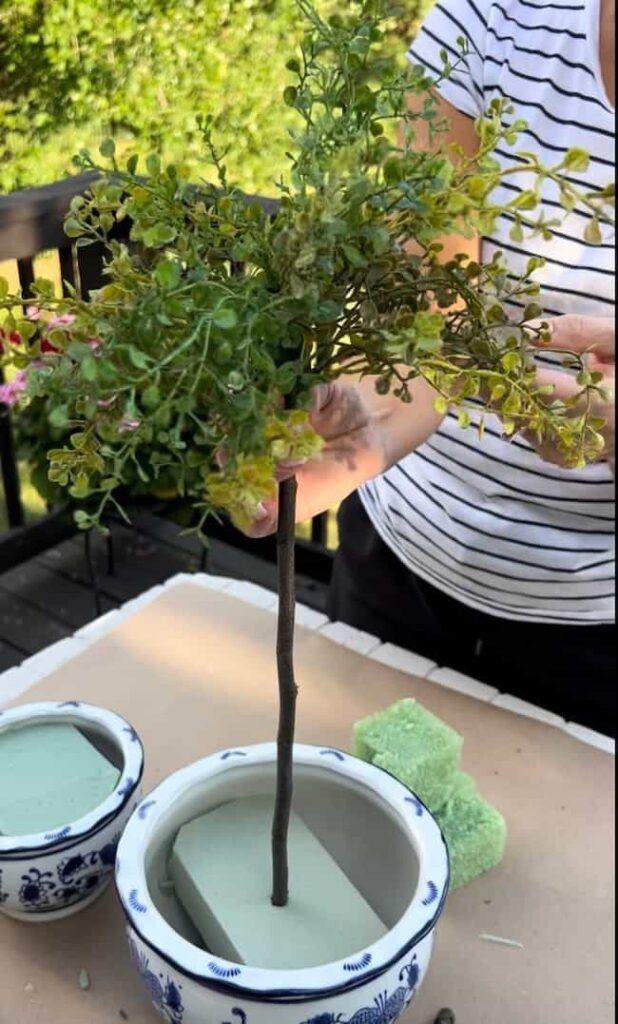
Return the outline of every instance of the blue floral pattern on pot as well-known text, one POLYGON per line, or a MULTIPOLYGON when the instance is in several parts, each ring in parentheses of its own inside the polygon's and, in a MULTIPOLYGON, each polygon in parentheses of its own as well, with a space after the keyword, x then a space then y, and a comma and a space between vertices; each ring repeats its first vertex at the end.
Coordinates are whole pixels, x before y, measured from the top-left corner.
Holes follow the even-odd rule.
POLYGON ((149 958, 139 950, 133 941, 129 938, 130 955, 133 962, 141 976, 153 1004, 163 1019, 170 1024, 182 1024, 185 1011, 182 999, 181 988, 168 976, 161 974, 157 975, 151 970, 149 958))
MULTIPOLYGON (((324 1011, 298 1024, 395 1024, 414 996, 420 981, 420 971, 415 954, 399 975, 400 984, 393 992, 380 994, 374 1001, 373 1005, 359 1009, 351 1016, 324 1011)), ((230 1011, 231 1019, 224 1020, 220 1024, 251 1024, 249 1017, 241 1008, 235 1008, 230 1011)))
POLYGON ((117 846, 120 836, 119 834, 101 848, 84 854, 74 854, 68 856, 58 864, 55 873, 51 871, 43 871, 36 867, 31 867, 22 874, 18 897, 22 906, 30 911, 41 912, 58 909, 69 906, 94 892, 109 875, 114 866, 117 846))
POLYGON ((420 972, 417 962, 416 954, 411 960, 401 971, 399 975, 400 985, 391 993, 386 992, 375 998, 373 1006, 365 1007, 355 1012, 351 1017, 324 1012, 305 1020, 301 1024, 395 1024, 414 996, 420 980, 420 972))

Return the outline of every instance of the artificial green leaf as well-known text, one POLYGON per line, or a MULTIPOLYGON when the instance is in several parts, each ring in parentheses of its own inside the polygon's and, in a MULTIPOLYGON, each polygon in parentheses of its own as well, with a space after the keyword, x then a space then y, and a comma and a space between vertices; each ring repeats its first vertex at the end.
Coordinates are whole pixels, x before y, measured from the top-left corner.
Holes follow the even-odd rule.
POLYGON ((160 249, 162 245, 167 245, 176 238, 176 228, 171 224, 158 223, 144 231, 144 244, 150 249, 160 249))
POLYGON ((590 155, 583 149, 578 147, 574 147, 568 150, 563 160, 563 164, 565 168, 571 171, 584 172, 588 169, 590 162, 590 155))
POLYGON ((177 262, 169 260, 165 260, 157 265, 154 272, 155 279, 160 286, 165 289, 173 289, 179 284, 181 277, 181 268, 177 262))
POLYGON ((150 364, 150 360, 146 353, 141 350, 134 345, 130 345, 127 350, 130 361, 135 368, 142 370, 144 370, 148 368, 150 364))
POLYGON ((85 231, 80 222, 73 217, 68 217, 64 222, 64 233, 71 238, 77 238, 85 231))
POLYGON ((230 307, 220 307, 215 313, 213 317, 213 322, 216 326, 225 331, 231 330, 238 324, 238 318, 236 312, 230 307))
POLYGON ((107 138, 100 144, 99 151, 101 156, 107 159, 112 159, 115 155, 116 148, 113 139, 107 138))
POLYGON ((593 245, 601 244, 603 239, 602 233, 597 219, 593 218, 585 228, 584 235, 586 242, 593 245))
POLYGON ((89 382, 93 382, 96 380, 98 373, 98 369, 97 360, 91 355, 86 355, 80 364, 80 373, 85 380, 89 382))

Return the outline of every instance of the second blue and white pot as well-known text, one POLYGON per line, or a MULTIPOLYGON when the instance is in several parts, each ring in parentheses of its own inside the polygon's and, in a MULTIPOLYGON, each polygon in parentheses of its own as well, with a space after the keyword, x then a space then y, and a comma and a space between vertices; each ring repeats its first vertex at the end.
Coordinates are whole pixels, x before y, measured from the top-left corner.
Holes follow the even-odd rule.
POLYGON ((395 1024, 420 988, 430 961, 435 927, 446 900, 449 878, 448 854, 442 834, 428 810, 408 789, 385 772, 337 749, 295 746, 295 808, 390 929, 369 948, 352 950, 345 960, 296 971, 259 969, 219 959, 193 943, 191 928, 165 883, 170 850, 179 827, 198 815, 233 799, 274 792, 276 745, 266 744, 221 752, 174 773, 145 798, 133 814, 120 842, 116 867, 116 885, 125 912, 131 956, 155 1008, 167 1024, 395 1024))
MULTIPOLYGON (((18 706, 0 713, 0 732, 36 725, 55 723, 69 724, 85 732, 120 769, 120 778, 114 790, 102 803, 78 820, 69 822, 50 832, 19 836, 0 835, 0 913, 31 923, 48 922, 69 916, 85 908, 101 895, 112 880, 117 846, 122 831, 139 801, 144 759, 141 741, 131 725, 112 711, 73 700, 58 702, 41 702, 18 706)), ((11 778, 0 780, 0 785, 11 786, 11 778)))

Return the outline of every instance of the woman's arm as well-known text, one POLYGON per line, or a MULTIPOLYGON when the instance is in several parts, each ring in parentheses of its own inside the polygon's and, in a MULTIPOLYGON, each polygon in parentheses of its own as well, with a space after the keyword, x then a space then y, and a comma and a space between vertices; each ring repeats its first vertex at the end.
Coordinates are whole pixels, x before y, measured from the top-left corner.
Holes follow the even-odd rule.
MULTIPOLYGON (((447 120, 449 126, 448 130, 440 133, 432 140, 428 122, 419 117, 414 123, 415 134, 412 145, 415 150, 428 151, 437 147, 448 149, 456 144, 462 148, 466 156, 472 157, 478 149, 478 141, 474 120, 454 107, 436 93, 434 97, 437 103, 435 121, 447 120)), ((460 253, 466 254, 471 260, 478 261, 480 257, 481 244, 478 236, 469 239, 453 233, 439 240, 443 246, 441 260, 446 263, 460 253)), ((407 94, 407 105, 412 114, 419 113, 425 102, 425 98, 407 94)), ((405 144, 405 125, 401 123, 398 133, 399 144, 402 149, 405 144)), ((410 253, 419 252, 418 247, 413 241, 406 247, 410 253)))
MULTIPOLYGON (((380 474, 422 444, 435 432, 443 417, 434 410, 435 392, 424 380, 418 379, 410 384, 412 403, 406 404, 392 394, 378 395, 375 386, 376 378, 367 376, 361 380, 341 379, 328 387, 317 389, 311 423, 325 441, 321 458, 302 465, 281 465, 280 480, 295 474, 298 483, 297 520, 304 521, 338 504, 366 481, 380 474)), ((438 96, 437 119, 449 121, 450 128, 432 142, 426 121, 419 119, 415 122, 416 134, 413 144, 416 148, 431 149, 440 146, 459 145, 467 155, 473 155, 478 147, 474 122, 438 96)), ((460 252, 478 260, 481 241, 453 235, 442 239, 442 257, 446 262, 460 252)), ((276 530, 277 504, 275 500, 264 504, 251 532, 254 537, 266 536, 276 530)), ((409 109, 414 112, 421 101, 411 94, 408 98, 409 109)), ((399 143, 403 146, 404 132, 402 126, 399 143)))

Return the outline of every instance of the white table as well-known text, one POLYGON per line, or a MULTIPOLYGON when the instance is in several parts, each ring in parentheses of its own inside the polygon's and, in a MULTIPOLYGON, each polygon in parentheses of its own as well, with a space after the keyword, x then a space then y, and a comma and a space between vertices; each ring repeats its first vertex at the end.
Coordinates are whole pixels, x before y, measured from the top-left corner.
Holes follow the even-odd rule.
MULTIPOLYGON (((429 977, 401 1024, 431 1024, 441 1005, 452 1005, 461 1024, 608 1024, 613 1018, 613 865, 612 846, 614 742, 454 672, 300 607, 297 658, 300 698, 298 739, 303 742, 350 746, 352 722, 406 695, 413 696, 464 735, 464 768, 473 775, 482 793, 504 813, 510 833, 503 865, 450 896, 440 926, 429 977), (488 932, 522 944, 511 948, 479 938, 488 932)), ((179 576, 100 619, 0 677, 0 706, 14 701, 79 699, 112 707, 136 726, 146 749, 145 792, 177 767, 229 745, 251 743, 273 737, 276 717, 274 662, 275 595, 251 584, 202 575, 179 576)), ((147 1024, 155 1019, 127 958, 121 915, 111 889, 98 904, 71 919, 34 928, 0 918, 0 1024, 112 1024, 127 1017, 131 1024, 147 1024), (93 984, 86 993, 78 987, 80 969, 87 968, 93 984)))

